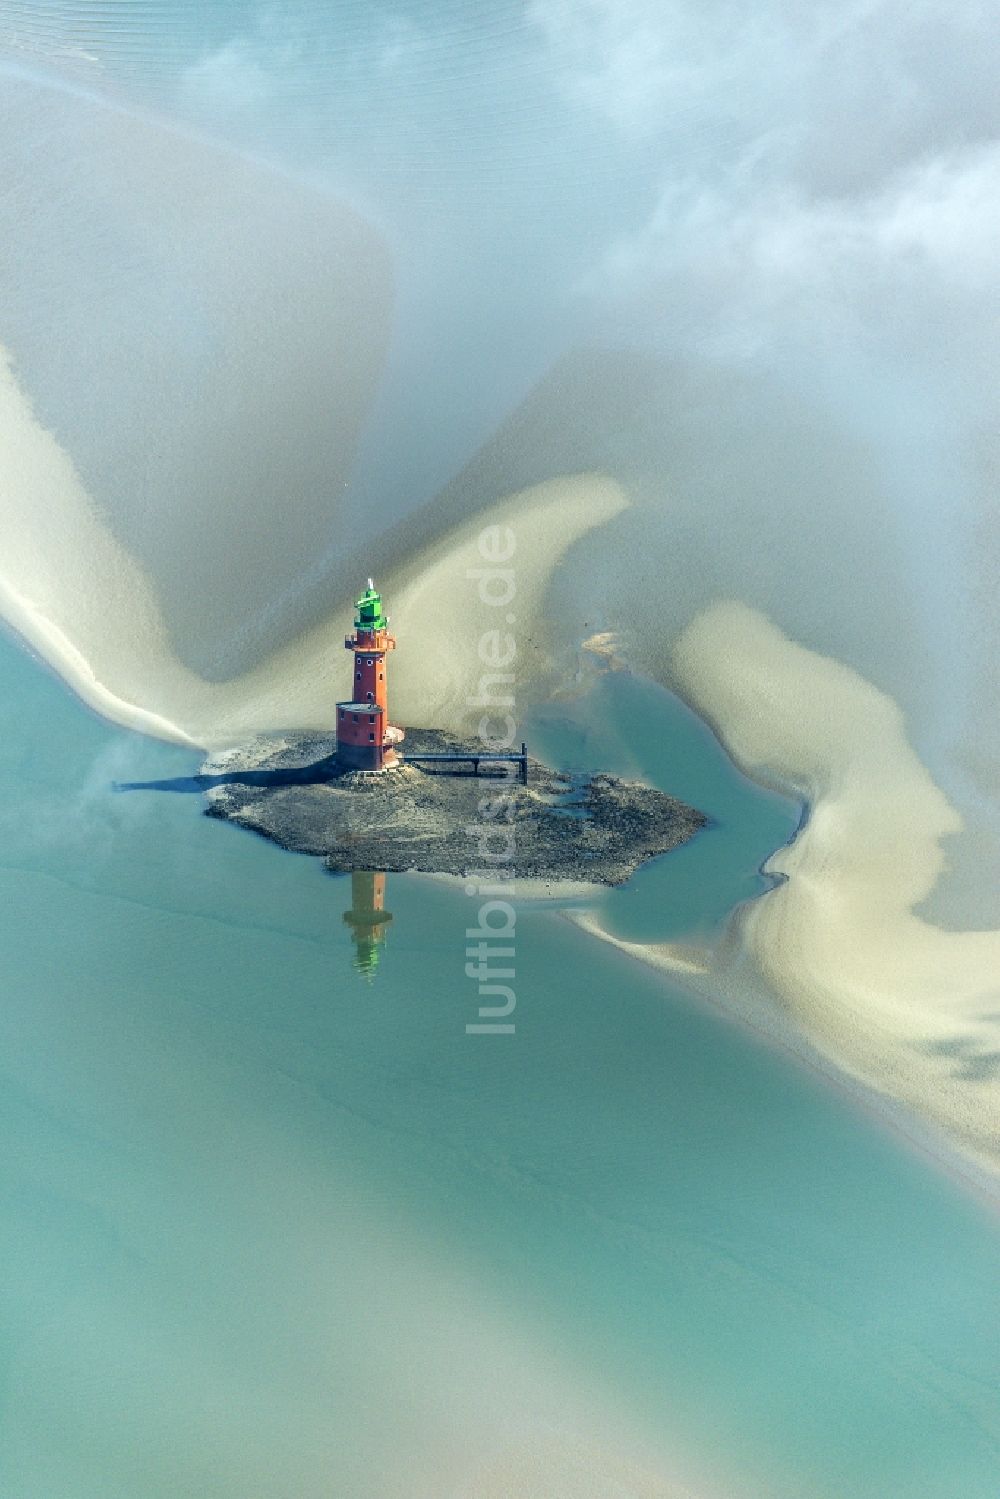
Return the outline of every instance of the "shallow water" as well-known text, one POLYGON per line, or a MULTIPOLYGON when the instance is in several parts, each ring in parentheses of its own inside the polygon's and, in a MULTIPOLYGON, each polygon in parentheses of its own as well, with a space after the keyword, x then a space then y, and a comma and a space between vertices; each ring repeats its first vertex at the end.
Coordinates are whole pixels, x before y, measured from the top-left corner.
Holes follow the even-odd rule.
POLYGON ((819 789, 808 833, 780 863, 792 877, 769 903, 761 861, 794 833, 800 808, 747 782, 688 709, 642 677, 612 673, 531 711, 531 748, 563 763, 641 773, 711 813, 702 836, 581 908, 619 938, 712 952, 695 994, 572 926, 555 903, 519 912, 515 1036, 469 1037, 476 999, 462 963, 473 902, 450 885, 390 877, 388 936, 369 984, 355 967, 347 881, 202 817, 196 796, 110 792, 111 783, 189 775, 197 757, 99 723, 17 647, 0 642, 0 902, 0 1493, 13 1499, 586 1499, 650 1494, 614 1458, 689 1477, 700 1499, 978 1499, 998 1490, 998 1220, 831 1084, 726 1012, 808 1048, 996 1163, 997 678, 995 475, 983 434, 996 431, 996 211, 999 177, 995 39, 981 6, 664 6, 653 0, 463 4, 37 4, 2 2, 0 605, 53 664, 118 721, 202 745, 265 725, 325 723, 355 578, 377 571, 401 627, 397 712, 442 723, 478 675, 464 548, 487 515, 518 532, 518 707, 536 703, 547 648, 563 660, 592 630, 614 634, 619 658, 684 692, 755 774, 819 789), (463 641, 440 651, 441 599, 462 604, 463 641), (644 726, 638 753, 607 727, 612 718, 644 726), (569 1478, 545 1445, 583 1454, 569 1478))
POLYGON ((735 768, 708 727, 674 695, 643 678, 613 671, 596 679, 590 691, 573 700, 549 704, 531 714, 527 726, 535 752, 573 768, 601 767, 619 775, 647 780, 710 815, 709 828, 667 859, 654 860, 620 891, 609 892, 600 902, 602 919, 613 934, 634 941, 662 941, 680 937, 706 940, 718 934, 735 905, 762 892, 771 882, 759 872, 765 857, 795 835, 802 808, 790 799, 753 784, 735 768), (626 742, 616 725, 642 724, 644 732, 626 742))
MULTIPOLYGON (((13 644, 2 643, 4 832, 2 972, 3 1366, 0 1384, 0 1488, 23 1499, 172 1496, 384 1495, 394 1454, 406 1452, 412 1497, 448 1492, 425 1477, 443 1440, 488 1446, 498 1425, 519 1424, 517 1377, 503 1382, 504 1357, 530 1388, 536 1338, 555 1362, 721 1494, 844 1499, 886 1493, 906 1499, 993 1495, 1000 1442, 1000 1233, 988 1211, 897 1145, 839 1093, 722 1015, 569 926, 551 906, 518 913, 516 1035, 468 1037, 476 996, 461 967, 472 902, 458 889, 418 878, 388 878, 392 925, 372 984, 357 974, 348 926, 349 882, 202 816, 195 796, 111 792, 112 781, 182 774, 196 765, 191 754, 104 726, 13 644)), ((754 892, 760 860, 793 829, 798 809, 739 777, 694 718, 661 691, 625 677, 600 681, 591 697, 543 709, 531 742, 568 762, 632 766, 595 731, 608 703, 641 702, 661 749, 639 768, 705 808, 717 822, 692 845, 600 899, 619 931, 652 938, 719 923, 726 907, 754 892)))

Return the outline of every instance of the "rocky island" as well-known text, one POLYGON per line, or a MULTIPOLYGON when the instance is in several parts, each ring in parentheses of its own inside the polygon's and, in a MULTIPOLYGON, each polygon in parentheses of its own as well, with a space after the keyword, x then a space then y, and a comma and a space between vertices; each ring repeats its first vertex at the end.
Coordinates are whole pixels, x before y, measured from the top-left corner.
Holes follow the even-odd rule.
MULTIPOLYGON (((643 863, 688 841, 707 822, 703 814, 657 789, 602 773, 578 774, 554 770, 528 756, 526 785, 502 765, 462 763, 400 763, 390 771, 374 774, 347 767, 338 760, 329 735, 298 734, 263 738, 208 758, 199 778, 207 797, 207 814, 255 831, 288 849, 321 857, 330 871, 415 871, 466 876, 496 865, 524 880, 621 884, 643 863)), ((406 755, 476 754, 454 737, 441 731, 409 729, 406 733, 406 755)))
MULTIPOLYGON (((504 753, 505 737, 470 746, 437 729, 406 730, 390 721, 388 706, 388 656, 397 646, 372 578, 356 604, 355 630, 343 642, 351 657, 351 697, 336 704, 336 736, 302 733, 261 738, 209 758, 196 781, 208 797, 207 813, 253 830, 288 849, 321 857, 333 873, 413 871, 460 876, 490 872, 523 881, 622 884, 642 863, 687 841, 707 821, 702 814, 658 790, 606 774, 576 774, 553 770, 526 754, 504 753)), ((478 701, 502 707, 507 702, 515 644, 495 630, 481 643, 480 656, 494 668, 482 676, 478 701)))

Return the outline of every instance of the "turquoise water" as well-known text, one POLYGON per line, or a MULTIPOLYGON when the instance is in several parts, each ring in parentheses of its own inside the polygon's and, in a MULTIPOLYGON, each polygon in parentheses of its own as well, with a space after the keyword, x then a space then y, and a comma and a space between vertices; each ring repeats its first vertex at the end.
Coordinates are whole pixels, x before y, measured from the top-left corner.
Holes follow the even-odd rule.
POLYGON ((711 820, 707 829, 687 845, 640 871, 624 890, 611 892, 602 901, 604 921, 615 934, 635 941, 709 937, 717 933, 735 905, 763 892, 770 882, 759 872, 765 856, 794 836, 802 810, 796 802, 754 785, 735 768, 708 727, 677 698, 650 681, 622 672, 600 676, 586 696, 545 706, 532 714, 527 727, 535 753, 578 770, 599 766, 619 775, 646 780, 707 813, 711 820), (623 722, 650 724, 648 732, 626 743, 612 725, 623 722))
MULTIPOLYGON (((427 1414, 416 1391, 438 1383, 442 1407, 458 1399, 470 1295, 532 1329, 683 1457, 715 1474, 721 1491, 755 1499, 985 1499, 996 1494, 1000 1438, 1000 1232, 989 1212, 896 1144, 836 1092, 726 1018, 568 925, 550 906, 519 913, 516 1036, 469 1038, 476 996, 461 967, 472 903, 456 887, 390 876, 387 903, 395 917, 372 984, 352 967, 348 882, 201 815, 195 796, 112 792, 112 781, 188 774, 196 757, 98 722, 16 646, 2 641, 3 898, 0 1119, 0 1327, 0 1493, 30 1499, 331 1495, 377 1499, 379 1460, 393 1446, 419 1448, 427 1414), (452 1305, 459 1331, 447 1358, 436 1339, 452 1305)), ((686 710, 638 680, 603 680, 592 699, 547 707, 533 726, 533 746, 643 770, 702 805, 716 821, 693 845, 604 899, 617 930, 652 937, 714 927, 729 906, 760 888, 759 861, 794 828, 799 809, 746 783, 686 710), (640 698, 661 747, 639 768, 595 732, 608 693, 640 698)))

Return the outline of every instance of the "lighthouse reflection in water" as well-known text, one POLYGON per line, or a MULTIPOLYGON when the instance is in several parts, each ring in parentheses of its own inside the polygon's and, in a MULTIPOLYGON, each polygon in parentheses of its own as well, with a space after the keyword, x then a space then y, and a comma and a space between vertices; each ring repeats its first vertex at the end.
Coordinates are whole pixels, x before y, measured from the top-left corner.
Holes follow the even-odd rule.
POLYGON ((354 967, 370 983, 373 979, 378 965, 381 948, 385 941, 387 927, 394 917, 385 908, 385 894, 386 876, 384 872, 356 871, 351 874, 351 908, 343 913, 343 920, 351 928, 355 948, 354 967))

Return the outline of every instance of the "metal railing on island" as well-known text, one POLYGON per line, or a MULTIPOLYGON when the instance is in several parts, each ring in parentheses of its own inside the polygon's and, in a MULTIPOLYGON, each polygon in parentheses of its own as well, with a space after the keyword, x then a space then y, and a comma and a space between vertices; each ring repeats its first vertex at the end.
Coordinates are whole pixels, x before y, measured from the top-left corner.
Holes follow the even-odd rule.
POLYGON ((511 763, 518 766, 520 783, 528 785, 528 760, 526 744, 522 742, 520 753, 490 753, 471 750, 467 752, 437 753, 416 753, 404 752, 404 763, 472 763, 473 773, 478 776, 480 763, 511 763))

